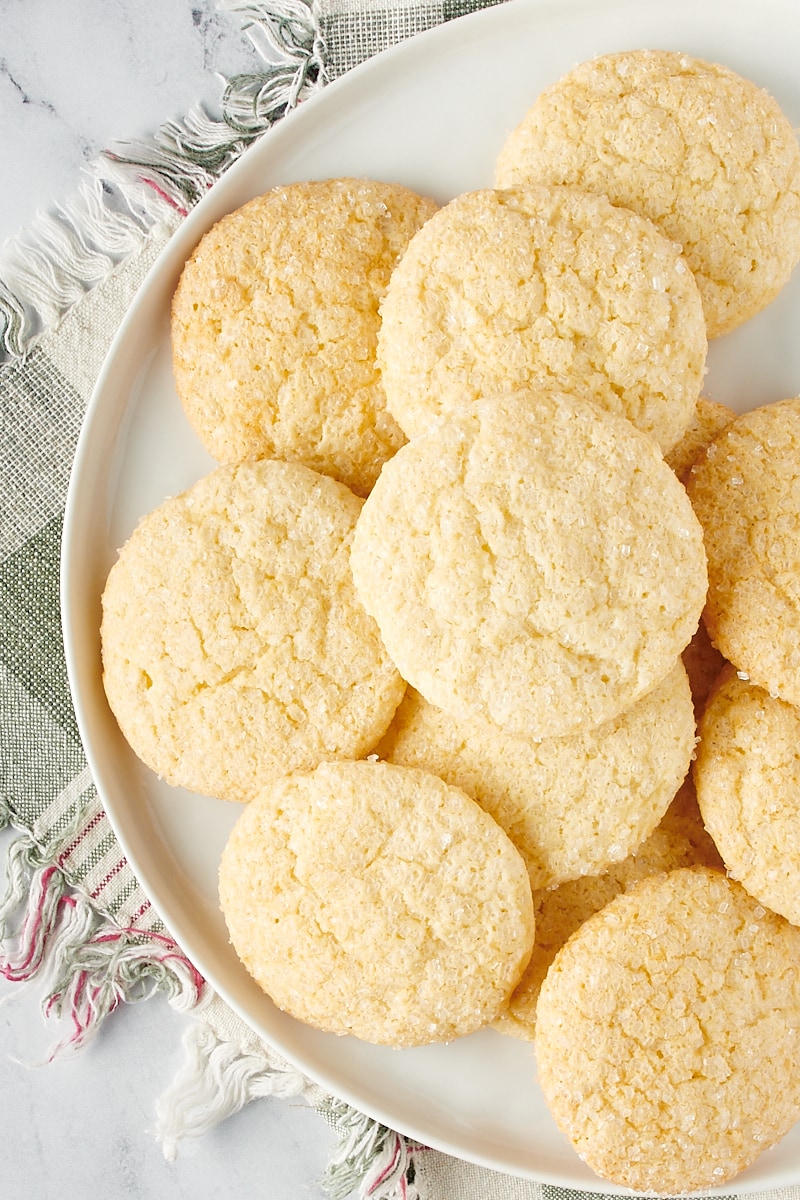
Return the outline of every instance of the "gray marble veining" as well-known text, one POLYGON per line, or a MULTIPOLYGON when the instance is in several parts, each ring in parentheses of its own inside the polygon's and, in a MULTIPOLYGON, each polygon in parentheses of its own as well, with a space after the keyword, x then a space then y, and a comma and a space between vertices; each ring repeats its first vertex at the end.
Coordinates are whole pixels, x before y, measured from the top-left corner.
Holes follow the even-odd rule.
POLYGON ((78 186, 81 166, 116 138, 146 138, 163 120, 179 118, 200 101, 213 113, 222 91, 221 77, 261 65, 237 15, 218 11, 210 0, 0 0, 0 243, 26 225, 35 212, 68 195, 78 186))

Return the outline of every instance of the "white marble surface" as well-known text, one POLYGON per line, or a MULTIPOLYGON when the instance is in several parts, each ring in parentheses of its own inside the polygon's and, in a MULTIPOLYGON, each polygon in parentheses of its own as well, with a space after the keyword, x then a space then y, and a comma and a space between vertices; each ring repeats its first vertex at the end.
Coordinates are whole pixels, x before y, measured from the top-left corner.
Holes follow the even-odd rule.
POLYGON ((66 196, 78 183, 81 167, 115 138, 145 136, 166 120, 179 117, 200 100, 213 110, 221 94, 220 77, 261 65, 236 13, 218 11, 213 0, 0 0, 0 145, 3 183, 0 189, 0 242, 26 224, 36 210, 66 196))
MULTIPOLYGON (((155 1100, 169 1084, 182 1061, 181 1036, 186 1022, 161 997, 119 1010, 106 1023, 97 1039, 77 1056, 36 1069, 27 1065, 43 1058, 56 1033, 44 1025, 38 992, 3 983, 0 993, 0 1107, 3 1129, 2 1195, 10 1200, 73 1199, 92 1192, 117 1200, 157 1196, 173 1200, 208 1200, 236 1195, 237 1200, 319 1200, 324 1195, 319 1181, 336 1142, 332 1132, 318 1115, 296 1100, 259 1100, 203 1138, 183 1143, 176 1162, 166 1162, 153 1136, 155 1100)), ((82 165, 114 138, 146 136, 163 120, 178 117, 201 99, 213 110, 222 90, 215 71, 231 74, 259 63, 236 15, 216 12, 214 0, 0 0, 0 243, 30 222, 35 212, 76 189, 82 165)), ((0 839, 0 862, 4 861, 7 834, 0 839)))

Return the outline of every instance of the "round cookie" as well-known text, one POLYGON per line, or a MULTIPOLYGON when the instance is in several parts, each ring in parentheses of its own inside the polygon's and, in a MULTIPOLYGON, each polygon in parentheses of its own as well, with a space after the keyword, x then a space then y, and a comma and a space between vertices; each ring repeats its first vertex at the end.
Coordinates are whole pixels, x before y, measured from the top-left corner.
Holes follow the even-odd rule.
POLYGON ((581 64, 540 94, 517 128, 508 136, 497 163, 495 181, 500 188, 523 186, 529 181, 580 186, 651 219, 666 236, 681 245, 702 294, 709 338, 733 329, 768 304, 783 287, 800 255, 800 151, 793 127, 772 96, 728 68, 670 51, 634 50, 602 56, 581 64))
POLYGON ((343 485, 299 465, 266 460, 219 468, 141 520, 109 573, 102 600, 103 679, 109 703, 128 742, 145 763, 170 783, 226 799, 247 801, 266 780, 287 770, 313 767, 323 759, 356 757, 369 751, 387 727, 406 686, 385 654, 377 629, 355 594, 349 564, 350 543, 362 502, 343 485))
POLYGON ((771 697, 763 690, 739 678, 732 667, 726 667, 708 702, 700 726, 701 736, 693 771, 702 816, 731 876, 739 881, 756 900, 800 926, 800 897, 796 883, 800 874, 800 709, 771 697))
POLYGON ((378 359, 389 408, 407 435, 416 437, 439 414, 500 390, 549 387, 582 395, 631 420, 666 450, 677 442, 691 420, 702 383, 707 345, 700 294, 678 246, 664 237, 651 222, 578 188, 531 186, 512 191, 482 190, 459 196, 438 212, 415 236, 393 274, 381 307, 378 359))
POLYGON ((711 441, 729 424, 736 418, 736 413, 723 404, 701 396, 697 401, 692 419, 680 439, 665 456, 665 460, 685 485, 687 481, 691 468, 711 441))
POLYGON ((594 913, 600 910, 619 894, 648 876, 682 867, 700 865, 722 870, 723 864, 715 845, 703 826, 691 778, 687 777, 657 828, 631 855, 602 873, 568 881, 555 887, 535 890, 533 894, 536 932, 534 950, 528 966, 513 993, 508 1007, 492 1024, 499 1032, 533 1041, 539 991, 552 961, 571 935, 594 913))
POLYGON ((628 710, 600 726, 560 738, 531 739, 509 735, 484 719, 455 719, 409 688, 376 752, 389 761, 430 771, 475 798, 501 825, 525 858, 533 889, 544 888, 588 874, 594 874, 627 857, 656 827, 687 774, 695 747, 695 721, 687 674, 679 662, 664 680, 628 710))
POLYGON ((362 496, 368 492, 383 464, 405 440, 400 429, 387 411, 375 359, 379 304, 395 264, 418 228, 436 211, 436 204, 398 185, 348 178, 293 184, 273 189, 222 218, 202 239, 185 266, 171 306, 174 380, 188 419, 210 453, 225 464, 255 457, 276 457, 298 462, 341 480, 362 496))
POLYGON ((800 930, 757 904, 740 885, 715 870, 687 868, 649 877, 589 918, 562 948, 547 973, 539 995, 535 1033, 539 1081, 554 1119, 595 1173, 620 1186, 666 1195, 724 1184, 780 1139, 800 1116, 800 930))
POLYGON ((738 669, 747 673, 752 682, 791 703, 800 704, 800 397, 758 408, 735 419, 710 445, 691 470, 686 488, 703 530, 708 559, 709 591, 703 619, 713 644, 738 669))
POLYGON ((381 762, 321 764, 314 772, 286 777, 264 790, 242 813, 223 852, 220 869, 220 901, 234 948, 250 974, 281 1009, 318 1028, 394 1047, 446 1041, 480 1028, 503 1008, 530 955, 534 930, 530 887, 523 861, 502 830, 474 801, 431 774, 381 762))
POLYGON ((526 392, 485 400, 453 413, 404 447, 385 467, 358 520, 351 557, 355 582, 367 610, 375 616, 388 651, 404 678, 430 702, 459 718, 486 717, 510 733, 535 738, 560 735, 613 718, 665 678, 696 628, 707 586, 701 531, 684 491, 653 441, 625 420, 566 394, 526 392))

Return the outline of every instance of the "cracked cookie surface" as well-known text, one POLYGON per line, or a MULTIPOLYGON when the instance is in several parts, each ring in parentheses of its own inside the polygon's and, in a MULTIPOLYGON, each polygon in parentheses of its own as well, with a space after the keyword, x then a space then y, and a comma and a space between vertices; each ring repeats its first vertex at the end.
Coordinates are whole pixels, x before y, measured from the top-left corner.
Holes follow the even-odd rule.
POLYGON ((220 900, 234 947, 246 968, 279 1007, 318 1028, 380 1044, 409 1047, 447 1040, 479 1029, 504 1006, 529 957, 533 941, 533 914, 530 887, 523 860, 498 825, 469 797, 429 773, 372 761, 320 765, 315 771, 286 777, 263 791, 240 816, 224 849, 220 869, 220 900))
POLYGON ((800 151, 793 126, 769 94, 728 68, 677 53, 657 50, 638 50, 606 55, 581 64, 541 93, 516 129, 508 137, 497 162, 495 181, 498 187, 516 187, 530 181, 581 186, 652 219, 669 238, 681 245, 701 291, 709 338, 729 331, 763 308, 783 287, 800 256, 800 151))
POLYGON ((694 713, 687 675, 679 661, 665 680, 629 709, 600 726, 560 738, 534 739, 510 736, 484 719, 457 720, 409 688, 376 752, 389 761, 431 771, 476 799, 503 827, 526 860, 533 889, 545 888, 619 864, 653 832, 686 776, 695 746, 694 713))
POLYGON ((800 930, 753 900, 740 885, 716 870, 687 868, 649 877, 589 918, 558 953, 540 989, 535 1032, 539 1080, 556 1121, 591 1168, 604 1178, 625 1187, 666 1195, 724 1184, 780 1139, 800 1116, 800 930))
POLYGON ((342 485, 299 465, 269 460, 219 468, 142 519, 112 567, 103 593, 102 642, 105 690, 119 725, 136 754, 170 783, 226 799, 247 801, 266 779, 290 769, 310 768, 326 758, 355 757, 368 752, 387 727, 405 686, 387 657, 375 625, 355 594, 349 564, 350 539, 363 502, 342 485))
POLYGON ((678 247, 646 219, 577 188, 532 186, 505 191, 484 189, 457 197, 432 217, 413 239, 393 274, 381 307, 378 358, 389 408, 408 436, 417 436, 438 414, 483 396, 524 387, 549 387, 586 396, 610 411, 625 416, 667 450, 676 443, 691 420, 702 383, 707 345, 703 312, 697 285, 678 247))
POLYGON ((683 488, 653 442, 624 419, 571 396, 526 392, 475 404, 453 413, 407 445, 386 465, 358 520, 351 557, 356 586, 368 611, 376 618, 389 654, 406 680, 429 701, 458 717, 483 714, 509 732, 527 737, 557 736, 611 719, 665 678, 696 629, 707 587, 702 532, 683 488))
POLYGON ((387 410, 375 358, 379 304, 395 264, 414 232, 438 209, 436 203, 400 186, 361 179, 332 179, 277 187, 222 218, 201 240, 184 269, 172 303, 173 366, 177 389, 190 423, 213 457, 223 464, 266 455, 296 461, 340 480, 362 495, 368 492, 382 465, 404 441, 402 432, 387 410))

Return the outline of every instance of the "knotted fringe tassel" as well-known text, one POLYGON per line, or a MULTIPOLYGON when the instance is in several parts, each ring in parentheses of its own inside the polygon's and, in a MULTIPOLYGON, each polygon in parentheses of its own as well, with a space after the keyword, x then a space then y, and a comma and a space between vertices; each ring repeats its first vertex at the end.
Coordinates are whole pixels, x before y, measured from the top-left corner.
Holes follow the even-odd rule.
POLYGON ((178 1076, 157 1103, 155 1136, 168 1160, 175 1159, 181 1139, 200 1136, 256 1098, 298 1097, 317 1111, 338 1134, 340 1143, 320 1184, 336 1200, 356 1195, 362 1200, 419 1200, 414 1180, 413 1156, 420 1148, 402 1136, 330 1096, 261 1041, 213 995, 197 1011, 184 1036, 185 1062, 178 1076))
POLYGON ((200 1137, 222 1121, 238 1112, 253 1099, 268 1097, 284 1098, 305 1095, 314 1087, 299 1071, 275 1057, 246 1052, 237 1042, 223 1040, 200 1017, 187 1028, 183 1041, 186 1057, 185 1064, 169 1088, 156 1103, 156 1138, 169 1161, 176 1159, 178 1142, 187 1136, 200 1137))
POLYGON ((323 48, 312 0, 266 0, 257 4, 238 0, 220 0, 218 8, 239 14, 254 45, 267 62, 263 71, 235 76, 227 82, 221 101, 222 118, 217 120, 196 109, 181 122, 168 122, 157 131, 151 142, 119 142, 88 167, 88 178, 71 200, 34 219, 29 228, 7 242, 0 253, 0 359, 21 359, 41 333, 55 327, 68 310, 117 265, 142 248, 148 235, 156 226, 173 229, 219 177, 262 132, 324 82, 323 48))
POLYGON ((197 1004, 206 983, 168 936, 122 928, 98 913, 86 897, 72 891, 59 868, 47 861, 28 833, 22 833, 9 847, 7 857, 7 891, 0 907, 0 974, 9 981, 40 985, 44 993, 42 1005, 45 1016, 67 1022, 68 1032, 48 1050, 46 1062, 81 1047, 95 1035, 103 1021, 119 1004, 147 998, 156 991, 165 993, 170 1003, 179 1010, 189 1010, 197 1004))
POLYGON ((423 1148, 405 1137, 357 1111, 344 1102, 327 1097, 317 1108, 336 1130, 340 1138, 340 1147, 329 1163, 324 1184, 334 1200, 345 1200, 355 1189, 360 1200, 420 1200, 420 1195, 414 1183, 415 1175, 414 1158, 423 1148))

